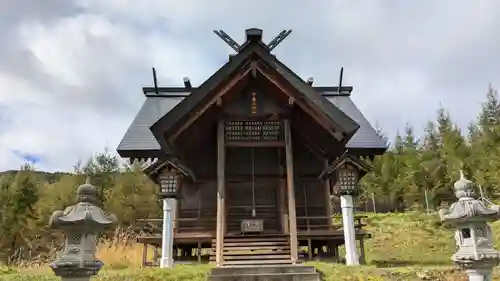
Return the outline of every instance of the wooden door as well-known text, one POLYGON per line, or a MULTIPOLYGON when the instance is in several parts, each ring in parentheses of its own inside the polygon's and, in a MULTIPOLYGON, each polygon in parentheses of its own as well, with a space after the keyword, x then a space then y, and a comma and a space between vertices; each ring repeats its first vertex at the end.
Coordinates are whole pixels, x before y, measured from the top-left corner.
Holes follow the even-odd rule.
POLYGON ((226 183, 226 208, 227 212, 226 216, 227 230, 228 233, 239 233, 242 219, 262 219, 264 223, 264 233, 278 233, 281 229, 279 215, 279 208, 278 199, 279 195, 278 188, 278 180, 258 180, 253 183, 249 181, 234 183, 226 183))

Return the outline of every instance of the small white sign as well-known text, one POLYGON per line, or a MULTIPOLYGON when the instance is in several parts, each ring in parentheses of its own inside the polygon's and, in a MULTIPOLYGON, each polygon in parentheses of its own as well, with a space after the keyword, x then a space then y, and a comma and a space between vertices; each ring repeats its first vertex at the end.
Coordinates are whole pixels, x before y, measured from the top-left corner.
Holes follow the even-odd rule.
POLYGON ((241 230, 243 233, 248 232, 263 232, 263 220, 259 219, 248 219, 246 220, 242 220, 241 225, 241 230))

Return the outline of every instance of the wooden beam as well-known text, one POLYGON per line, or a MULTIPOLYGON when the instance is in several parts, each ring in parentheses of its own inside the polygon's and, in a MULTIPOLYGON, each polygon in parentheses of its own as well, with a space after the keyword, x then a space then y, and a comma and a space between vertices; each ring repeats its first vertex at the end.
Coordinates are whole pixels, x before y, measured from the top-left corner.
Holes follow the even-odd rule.
POLYGON ((236 75, 207 103, 205 103, 203 107, 199 110, 194 113, 169 139, 170 143, 171 143, 185 130, 200 117, 203 113, 220 99, 224 95, 228 92, 239 82, 251 71, 251 68, 247 68, 244 72, 241 72, 236 75))
POLYGON ((299 135, 299 139, 302 144, 308 149, 319 159, 324 159, 324 157, 328 154, 323 150, 313 141, 304 133, 295 125, 292 126, 297 129, 294 131, 299 135))
POLYGON ((276 147, 284 147, 284 143, 281 141, 263 141, 259 142, 243 141, 229 141, 224 145, 227 147, 276 147))
POLYGON ((224 203, 225 193, 224 195, 225 187, 225 175, 224 171, 225 167, 225 157, 224 134, 224 122, 221 120, 219 120, 217 130, 217 207, 216 242, 216 266, 223 266, 223 256, 224 234, 224 203))
POLYGON ((291 259, 292 263, 296 263, 298 259, 298 249, 297 232, 296 211, 295 206, 294 181, 293 154, 291 134, 291 129, 290 122, 287 118, 284 122, 285 141, 286 167, 287 184, 288 202, 289 223, 289 227, 291 255, 291 259))

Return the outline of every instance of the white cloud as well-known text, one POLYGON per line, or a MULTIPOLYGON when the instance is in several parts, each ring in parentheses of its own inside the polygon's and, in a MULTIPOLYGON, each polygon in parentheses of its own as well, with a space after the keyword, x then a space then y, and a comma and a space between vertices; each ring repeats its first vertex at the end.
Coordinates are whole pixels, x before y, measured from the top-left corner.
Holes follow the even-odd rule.
POLYGON ((51 0, 40 6, 19 0, 17 9, 11 7, 12 14, 0 27, 0 37, 4 43, 0 49, 0 170, 18 168, 22 162, 13 151, 44 156, 38 168, 48 170, 71 170, 73 164, 108 146, 113 151, 144 100, 140 87, 151 83, 151 66, 157 67, 161 85, 181 85, 183 76, 189 76, 194 84, 200 84, 224 62, 231 49, 211 33, 212 29, 223 29, 240 43, 244 38, 244 29, 251 27, 263 28, 265 40, 269 40, 282 29, 293 29, 293 33, 276 50, 277 56, 303 77, 314 76, 316 84, 327 85, 337 84, 340 65, 345 66, 345 83, 355 86, 353 98, 372 123, 378 122, 390 135, 407 122, 420 129, 428 119, 433 117, 440 102, 449 109, 459 124, 466 125, 475 115, 489 82, 499 87, 500 67, 492 62, 499 60, 500 36, 495 30, 500 29, 500 4, 493 1, 361 1, 357 2, 335 1, 315 1, 310 3, 283 1, 173 1, 89 0, 67 1, 51 0))

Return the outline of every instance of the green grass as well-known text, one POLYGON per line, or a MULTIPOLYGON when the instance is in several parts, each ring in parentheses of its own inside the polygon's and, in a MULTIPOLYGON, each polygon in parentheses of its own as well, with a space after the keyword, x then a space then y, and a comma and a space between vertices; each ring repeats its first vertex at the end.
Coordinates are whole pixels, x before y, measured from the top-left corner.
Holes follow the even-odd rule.
MULTIPOLYGON (((342 265, 338 265, 322 263, 310 263, 316 266, 323 279, 327 281, 349 281, 368 280, 372 281, 385 280, 428 280, 459 281, 466 280, 464 275, 458 270, 452 267, 406 267, 386 269, 378 268, 374 266, 348 267, 342 265)), ((187 265, 183 266, 178 266, 172 269, 146 268, 148 269, 128 269, 118 270, 110 269, 101 271, 98 276, 92 278, 93 281, 200 281, 205 280, 210 268, 211 267, 196 265, 190 266, 187 265)), ((36 270, 22 270, 4 275, 0 275, 0 280, 5 281, 61 281, 50 270, 44 269, 36 270)))
MULTIPOLYGON (((317 262, 310 263, 318 269, 325 281, 352 281, 365 280, 369 281, 388 280, 427 280, 456 281, 467 280, 463 272, 455 267, 450 259, 455 250, 455 246, 453 238, 453 230, 440 226, 436 215, 429 215, 414 213, 404 214, 370 214, 367 220, 367 229, 372 233, 373 237, 365 242, 368 265, 357 267, 349 267, 342 265, 317 262)), ((172 269, 162 269, 154 268, 142 269, 138 267, 138 247, 131 250, 121 249, 115 253, 108 250, 100 255, 107 266, 92 280, 99 281, 149 281, 170 280, 174 281, 189 280, 205 280, 210 268, 208 265, 187 265, 177 266, 172 269)), ((46 267, 39 268, 14 268, 0 267, 0 281, 45 281, 60 280, 46 267)), ((495 234, 500 233, 500 223, 494 223, 492 227, 495 234)), ((496 247, 500 250, 500 237, 496 237, 496 247)), ((495 280, 500 281, 500 271, 495 273, 495 280)))
POLYGON ((367 261, 372 264, 377 264, 389 266, 408 266, 415 265, 419 266, 432 265, 451 265, 451 256, 455 251, 455 242, 453 238, 453 230, 442 227, 439 222, 437 215, 431 215, 415 213, 402 213, 400 214, 383 214, 369 215, 367 219, 368 226, 367 229, 372 234, 373 238, 366 241, 366 251, 367 261))
MULTIPOLYGON (((158 280, 165 281, 191 280, 195 281, 200 280, 205 280, 207 274, 208 274, 210 267, 206 265, 196 265, 192 266, 188 265, 184 265, 169 269, 150 268, 142 269, 123 269, 119 270, 113 269, 104 269, 96 276, 92 278, 92 281, 154 281, 158 280)), ((61 279, 53 274, 51 270, 47 269, 24 269, 22 270, 15 270, 3 275, 0 275, 0 280, 5 281, 60 281, 61 279)))

